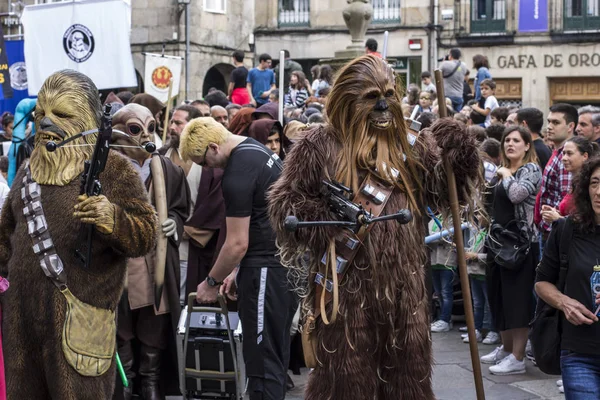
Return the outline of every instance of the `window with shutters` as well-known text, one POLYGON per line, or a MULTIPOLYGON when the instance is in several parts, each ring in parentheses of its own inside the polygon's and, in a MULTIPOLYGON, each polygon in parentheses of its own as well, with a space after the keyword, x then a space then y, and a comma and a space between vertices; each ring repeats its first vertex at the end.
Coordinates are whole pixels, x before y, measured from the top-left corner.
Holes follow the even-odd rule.
POLYGON ((400 0, 373 0, 373 23, 389 23, 400 22, 400 0))
POLYGON ((564 30, 575 30, 598 29, 600 28, 600 0, 564 0, 564 30))
POLYGON ((228 0, 203 0, 204 2, 204 11, 208 12, 225 14, 226 12, 226 1, 228 0))
POLYGON ((506 0, 471 0, 471 32, 501 32, 505 31, 506 7, 506 0))
POLYGON ((310 26, 310 0, 279 0, 278 4, 279 16, 279 27, 294 26, 310 26))

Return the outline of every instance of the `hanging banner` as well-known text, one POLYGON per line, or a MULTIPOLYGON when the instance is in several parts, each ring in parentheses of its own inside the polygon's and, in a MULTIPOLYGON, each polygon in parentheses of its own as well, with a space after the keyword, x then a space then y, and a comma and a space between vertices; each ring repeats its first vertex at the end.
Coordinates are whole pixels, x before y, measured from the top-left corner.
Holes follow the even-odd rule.
POLYGON ((10 78, 9 67, 6 49, 3 32, 2 26, 0 23, 0 84, 2 88, 0 91, 0 100, 7 99, 13 97, 13 91, 10 82, 10 78))
POLYGON ((21 20, 25 28, 25 59, 28 65, 36 67, 28 70, 29 95, 36 95, 46 78, 55 72, 64 69, 71 69, 81 72, 93 80, 98 89, 114 89, 138 86, 130 47, 128 14, 130 6, 123 0, 76 0, 68 2, 54 3, 26 6, 21 20))
POLYGON ((163 102, 168 102, 169 82, 173 78, 172 91, 171 97, 175 97, 179 92, 182 69, 182 58, 174 56, 163 56, 159 54, 145 53, 146 56, 144 85, 146 93, 151 95, 163 102))
POLYGON ((0 100, 0 116, 3 112, 8 111, 14 114, 18 103, 23 99, 28 97, 28 86, 26 65, 24 61, 24 40, 7 40, 5 44, 8 61, 10 77, 10 84, 13 90, 13 98, 0 100))
POLYGON ((519 0, 519 23, 518 32, 548 32, 548 0, 519 0))

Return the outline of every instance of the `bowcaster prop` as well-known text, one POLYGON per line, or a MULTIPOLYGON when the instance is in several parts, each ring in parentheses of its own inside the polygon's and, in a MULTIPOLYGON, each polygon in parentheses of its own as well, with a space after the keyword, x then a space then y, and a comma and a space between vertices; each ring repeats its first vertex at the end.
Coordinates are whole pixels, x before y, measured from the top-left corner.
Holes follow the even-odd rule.
POLYGON ((387 220, 395 220, 402 224, 408 224, 412 219, 412 214, 410 210, 406 209, 402 209, 396 213, 374 218, 371 213, 365 210, 361 204, 357 204, 352 202, 353 193, 351 189, 335 181, 329 182, 323 179, 320 193, 327 202, 329 207, 340 220, 324 221, 299 221, 297 217, 293 216, 286 217, 284 224, 285 229, 291 232, 296 232, 299 228, 323 226, 345 227, 356 233, 362 228, 374 223, 387 220))
MULTIPOLYGON (((109 151, 111 147, 121 147, 138 148, 143 149, 149 153, 156 151, 156 145, 152 142, 147 142, 142 145, 111 145, 110 142, 113 132, 123 135, 132 140, 131 136, 124 132, 112 129, 111 105, 107 104, 105 106, 99 129, 94 129, 82 132, 58 143, 51 141, 47 142, 45 146, 47 151, 52 152, 64 147, 94 146, 94 151, 91 160, 86 160, 84 166, 84 171, 82 175, 80 194, 86 194, 88 197, 100 195, 102 187, 98 176, 104 171, 108 158, 109 151), (74 144, 68 145, 70 142, 94 133, 98 133, 96 144, 74 144)), ((94 225, 87 224, 81 227, 85 232, 79 237, 87 239, 81 243, 76 253, 77 258, 88 268, 91 260, 92 247, 94 230, 94 225)))

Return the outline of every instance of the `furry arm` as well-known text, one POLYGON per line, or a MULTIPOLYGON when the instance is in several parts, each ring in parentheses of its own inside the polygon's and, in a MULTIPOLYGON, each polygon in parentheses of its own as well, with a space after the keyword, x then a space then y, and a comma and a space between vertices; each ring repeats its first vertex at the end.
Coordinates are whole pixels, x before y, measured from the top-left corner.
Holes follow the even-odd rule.
POLYGON ((281 252, 281 258, 284 265, 297 262, 298 258, 307 250, 311 251, 313 255, 319 257, 326 249, 329 239, 334 237, 339 232, 339 228, 313 227, 300 229, 296 232, 286 231, 284 227, 285 217, 293 215, 302 221, 329 220, 336 219, 328 207, 326 202, 320 195, 322 180, 330 178, 327 169, 327 163, 332 159, 331 150, 334 146, 331 137, 325 133, 323 128, 316 128, 310 132, 301 140, 296 143, 287 157, 281 177, 273 185, 269 193, 269 210, 271 222, 277 236, 277 242, 281 252))
POLYGON ((446 216, 450 214, 450 204, 447 178, 444 161, 448 160, 455 174, 458 193, 458 199, 461 207, 467 205, 477 198, 477 189, 483 187, 483 178, 481 172, 481 163, 477 143, 474 137, 468 134, 466 128, 463 124, 448 118, 438 120, 428 129, 422 130, 415 148, 425 169, 425 203, 446 216))

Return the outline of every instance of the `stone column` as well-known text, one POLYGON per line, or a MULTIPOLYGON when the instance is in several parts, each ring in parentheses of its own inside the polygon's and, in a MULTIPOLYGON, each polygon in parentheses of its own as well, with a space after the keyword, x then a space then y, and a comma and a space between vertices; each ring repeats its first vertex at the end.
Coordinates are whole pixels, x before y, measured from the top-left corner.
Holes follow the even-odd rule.
POLYGON ((346 0, 350 4, 344 9, 343 14, 344 20, 352 38, 352 44, 342 51, 335 52, 335 58, 353 58, 364 54, 364 49, 365 35, 373 16, 373 7, 370 0, 346 0))

